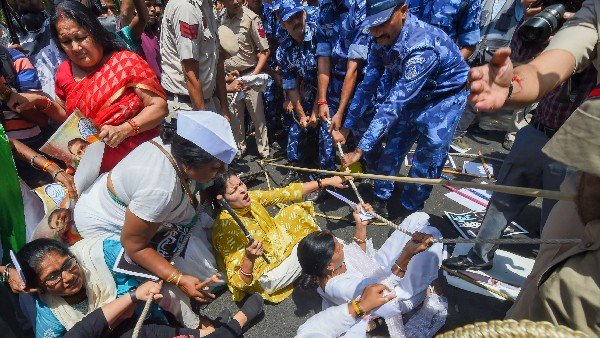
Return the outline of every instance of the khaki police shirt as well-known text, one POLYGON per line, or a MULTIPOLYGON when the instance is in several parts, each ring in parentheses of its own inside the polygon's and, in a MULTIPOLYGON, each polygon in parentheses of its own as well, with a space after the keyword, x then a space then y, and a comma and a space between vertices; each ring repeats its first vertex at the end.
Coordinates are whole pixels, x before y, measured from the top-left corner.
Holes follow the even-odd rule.
POLYGON ((232 30, 237 37, 239 46, 238 54, 226 60, 225 65, 227 71, 237 70, 242 71, 250 68, 254 68, 258 62, 258 52, 269 49, 269 47, 262 21, 259 16, 243 5, 242 11, 232 18, 226 13, 223 15, 221 24, 226 26, 232 30))
POLYGON ((592 62, 597 70, 599 70, 597 83, 600 83, 600 61, 598 57, 600 50, 599 40, 600 24, 600 1, 594 0, 586 0, 581 8, 571 20, 567 21, 559 31, 555 34, 546 50, 563 50, 572 54, 576 61, 576 71, 581 71, 592 62))
MULTIPOLYGON (((548 321, 557 325, 562 325, 588 333, 592 338, 600 335, 600 220, 596 220, 584 225, 580 219, 575 202, 562 200, 556 203, 549 216, 541 234, 541 239, 560 238, 574 238, 582 240, 580 244, 543 244, 537 256, 532 270, 522 287, 519 296, 505 317, 516 320, 527 319, 534 321, 548 321)), ((562 192, 575 193, 579 184, 580 174, 574 174, 567 177, 560 187, 562 192)))
POLYGON ((218 26, 213 12, 210 0, 170 0, 165 9, 161 26, 160 51, 162 59, 162 73, 161 83, 165 90, 175 94, 189 95, 184 76, 181 60, 193 59, 199 62, 199 80, 202 85, 204 99, 212 98, 215 90, 219 42, 217 32, 218 26))

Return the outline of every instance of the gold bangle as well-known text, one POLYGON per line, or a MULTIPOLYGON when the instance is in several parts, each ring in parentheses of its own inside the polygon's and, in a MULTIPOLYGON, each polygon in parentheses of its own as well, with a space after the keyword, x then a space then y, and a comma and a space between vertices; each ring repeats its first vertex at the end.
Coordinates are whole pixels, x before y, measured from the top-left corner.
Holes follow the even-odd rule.
POLYGON ((179 270, 175 269, 175 270, 166 280, 167 283, 170 283, 174 281, 176 277, 179 272, 179 270))
POLYGON ((182 278, 183 274, 181 273, 179 273, 179 275, 175 284, 176 287, 179 287, 180 279, 182 278))
POLYGON ((356 237, 353 237, 353 239, 356 243, 361 244, 362 244, 366 243, 366 239, 362 240, 364 239, 360 239, 356 237))
POLYGON ((358 300, 353 300, 351 303, 352 306, 357 317, 361 317, 365 314, 363 310, 361 308, 358 302, 358 300))
POLYGON ((48 167, 54 164, 56 164, 55 162, 51 161, 47 160, 49 161, 47 161, 42 165, 41 170, 45 172, 47 172, 48 167))

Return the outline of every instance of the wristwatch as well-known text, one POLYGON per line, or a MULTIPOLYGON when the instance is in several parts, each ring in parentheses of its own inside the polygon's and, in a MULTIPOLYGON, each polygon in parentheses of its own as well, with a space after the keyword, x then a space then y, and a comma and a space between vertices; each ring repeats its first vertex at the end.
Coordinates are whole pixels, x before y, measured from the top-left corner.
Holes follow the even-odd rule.
POLYGON ((130 295, 130 296, 133 303, 137 303, 139 301, 137 297, 136 296, 136 288, 132 289, 127 293, 130 295))

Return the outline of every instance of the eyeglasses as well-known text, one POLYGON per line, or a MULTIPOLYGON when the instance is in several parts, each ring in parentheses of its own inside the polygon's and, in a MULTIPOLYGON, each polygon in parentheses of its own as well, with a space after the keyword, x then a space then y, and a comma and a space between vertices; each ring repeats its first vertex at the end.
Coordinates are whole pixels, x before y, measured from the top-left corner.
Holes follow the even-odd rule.
POLYGON ((71 257, 65 261, 59 270, 53 272, 48 275, 43 281, 44 284, 49 287, 53 287, 62 281, 62 276, 63 272, 73 272, 78 265, 77 261, 75 257, 71 257))

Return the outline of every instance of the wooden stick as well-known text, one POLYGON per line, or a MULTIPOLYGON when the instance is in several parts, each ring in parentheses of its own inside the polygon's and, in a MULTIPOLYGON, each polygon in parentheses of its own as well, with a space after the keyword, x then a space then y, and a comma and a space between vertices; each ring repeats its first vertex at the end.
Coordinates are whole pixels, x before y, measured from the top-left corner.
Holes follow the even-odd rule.
MULTIPOLYGON (((478 154, 462 153, 448 153, 449 156, 463 157, 470 158, 478 158, 479 156, 478 154)), ((493 161, 502 162, 504 162, 504 159, 502 159, 494 157, 484 155, 483 157, 486 159, 493 161)), ((414 153, 414 151, 409 151, 410 154, 414 153)))
POLYGON ((339 176, 350 176, 356 178, 366 178, 380 180, 386 180, 404 183, 439 185, 448 185, 458 187, 472 188, 491 191, 495 191, 510 194, 519 195, 537 198, 545 198, 549 199, 574 201, 577 193, 571 193, 538 189, 510 186, 490 184, 484 184, 462 181, 439 179, 416 178, 359 173, 345 172, 340 172, 307 168, 270 163, 264 163, 271 166, 290 169, 300 171, 339 176))
POLYGON ((488 180, 492 180, 492 175, 489 169, 481 152, 482 151, 478 151, 478 154, 480 158, 480 160, 485 171, 487 176, 488 180))
POLYGON ((501 291, 492 288, 484 284, 479 282, 472 278, 458 271, 453 270, 446 267, 442 265, 442 269, 448 273, 452 275, 470 283, 474 285, 482 288, 488 291, 497 295, 506 300, 513 301, 514 303, 514 299, 505 293, 501 291))
MULTIPOLYGON (((481 176, 479 175, 467 173, 464 173, 460 171, 451 169, 444 168, 443 167, 442 172, 445 173, 462 176, 476 178, 481 178, 481 176)), ((408 165, 405 167, 409 168, 413 166, 412 165, 408 165)))

